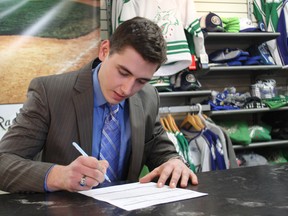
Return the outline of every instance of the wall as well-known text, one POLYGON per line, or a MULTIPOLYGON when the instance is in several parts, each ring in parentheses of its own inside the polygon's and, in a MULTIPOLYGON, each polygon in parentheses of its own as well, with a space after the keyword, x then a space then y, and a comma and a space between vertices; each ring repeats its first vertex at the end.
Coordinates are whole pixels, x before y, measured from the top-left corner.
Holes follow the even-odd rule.
POLYGON ((236 17, 234 16, 241 17, 247 17, 248 15, 248 0, 232 0, 234 1, 228 0, 214 0, 216 1, 210 0, 194 0, 199 15, 201 16, 207 13, 208 12, 213 12, 217 14, 221 17, 221 16, 226 17, 236 17))

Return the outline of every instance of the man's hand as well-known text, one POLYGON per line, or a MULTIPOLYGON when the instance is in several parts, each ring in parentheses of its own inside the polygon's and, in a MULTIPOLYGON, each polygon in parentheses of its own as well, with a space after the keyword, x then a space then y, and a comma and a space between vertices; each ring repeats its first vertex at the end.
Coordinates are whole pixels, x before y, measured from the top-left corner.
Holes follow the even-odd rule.
POLYGON ((104 181, 104 175, 109 165, 107 161, 103 160, 100 161, 93 157, 80 156, 70 164, 66 166, 55 165, 51 170, 48 175, 47 180, 47 186, 49 191, 66 190, 72 192, 91 189, 91 188, 96 186, 104 181), (85 177, 85 181, 86 185, 81 187, 80 182, 82 177, 85 177))
POLYGON ((194 172, 189 169, 180 159, 171 159, 164 163, 160 166, 156 168, 151 172, 139 180, 142 184, 143 183, 151 182, 154 178, 159 177, 158 181, 157 183, 158 187, 163 187, 169 177, 171 177, 170 184, 169 182, 169 187, 174 188, 176 187, 180 179, 180 187, 184 188, 188 186, 188 182, 190 179, 193 185, 197 185, 198 181, 197 177, 194 172))

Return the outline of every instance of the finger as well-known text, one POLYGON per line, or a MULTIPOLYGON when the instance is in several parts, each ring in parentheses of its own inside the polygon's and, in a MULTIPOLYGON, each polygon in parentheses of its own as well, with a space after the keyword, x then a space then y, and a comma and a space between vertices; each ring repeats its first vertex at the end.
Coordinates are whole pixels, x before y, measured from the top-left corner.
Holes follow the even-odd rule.
POLYGON ((93 178, 87 176, 86 179, 86 187, 88 187, 90 189, 99 185, 102 181, 99 181, 93 178))
POLYGON ((95 179, 100 183, 104 182, 105 180, 105 175, 109 166, 109 165, 108 161, 104 160, 100 160, 99 162, 98 160, 98 165, 97 167, 95 179))
POLYGON ((100 182, 99 182, 94 179, 87 176, 82 176, 78 182, 77 183, 76 187, 78 191, 87 190, 89 190, 98 185, 99 185, 100 182))
POLYGON ((101 162, 97 159, 95 157, 79 156, 76 160, 82 165, 88 167, 92 169, 98 169, 102 167, 101 165, 105 163, 101 162))
POLYGON ((166 166, 162 171, 158 180, 157 185, 159 187, 163 187, 169 177, 170 177, 173 170, 174 169, 170 166, 166 166))
POLYGON ((109 165, 107 161, 105 160, 98 160, 98 159, 94 157, 80 156, 74 161, 76 161, 80 164, 86 167, 88 167, 92 169, 105 170, 109 165))
POLYGON ((192 175, 190 174, 195 174, 188 168, 187 168, 182 171, 182 172, 180 184, 180 187, 185 188, 183 187, 187 187, 190 177, 192 182, 192 177, 191 179, 192 175))
POLYGON ((180 185, 183 189, 183 187, 187 187, 189 180, 191 180, 191 182, 193 185, 197 185, 198 183, 198 179, 196 175, 193 171, 189 170, 189 173, 188 174, 184 173, 186 174, 183 173, 181 179, 180 185))
POLYGON ((102 166, 107 169, 109 166, 109 162, 106 160, 99 160, 99 164, 100 162, 102 166))
POLYGON ((87 157, 79 156, 81 157, 77 158, 79 163, 80 163, 80 170, 81 174, 89 177, 96 180, 96 181, 101 183, 102 182, 104 181, 104 175, 106 172, 107 168, 109 165, 107 161, 103 160, 100 161, 93 157, 87 157))
POLYGON ((193 185, 197 185, 198 183, 198 179, 197 175, 193 172, 191 170, 190 177, 191 181, 193 185))
POLYGON ((155 169, 154 170, 138 180, 140 181, 138 182, 142 183, 146 183, 150 182, 154 179, 159 176, 159 171, 158 171, 159 169, 157 168, 155 169))
POLYGON ((88 170, 88 172, 82 174, 90 178, 95 182, 90 185, 92 186, 96 186, 93 184, 99 185, 96 183, 102 183, 105 179, 104 173, 102 171, 96 169, 92 169, 88 170))
POLYGON ((109 165, 108 161, 104 160, 99 160, 98 163, 98 167, 96 168, 104 174, 106 173, 109 166, 109 165))
POLYGON ((178 182, 181 177, 182 173, 182 171, 181 167, 178 167, 174 168, 174 169, 172 173, 171 179, 169 185, 169 187, 174 188, 177 186, 178 182))

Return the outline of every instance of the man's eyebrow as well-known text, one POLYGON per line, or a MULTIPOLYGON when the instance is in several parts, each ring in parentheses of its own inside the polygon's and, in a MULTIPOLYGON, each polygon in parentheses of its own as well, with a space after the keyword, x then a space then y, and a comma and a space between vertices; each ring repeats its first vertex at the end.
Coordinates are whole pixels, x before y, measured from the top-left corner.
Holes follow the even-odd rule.
MULTIPOLYGON (((120 69, 121 69, 125 71, 131 75, 133 75, 133 74, 128 68, 123 65, 118 65, 120 69)), ((138 80, 142 80, 148 82, 152 79, 148 78, 137 78, 138 80)))
POLYGON ((144 78, 140 78, 137 80, 142 80, 146 82, 152 81, 150 80, 152 79, 144 78))
POLYGON ((123 70, 130 74, 132 74, 132 73, 128 68, 123 65, 120 65, 119 63, 118 67, 123 70))

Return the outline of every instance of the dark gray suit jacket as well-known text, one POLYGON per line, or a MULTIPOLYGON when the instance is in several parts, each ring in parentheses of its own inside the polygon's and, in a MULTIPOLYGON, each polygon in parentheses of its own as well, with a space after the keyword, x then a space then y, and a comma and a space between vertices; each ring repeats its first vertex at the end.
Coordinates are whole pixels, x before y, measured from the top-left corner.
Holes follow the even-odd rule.
MULTIPOLYGON (((90 156, 92 152, 93 97, 92 68, 92 63, 78 71, 57 75, 36 78, 31 81, 27 95, 27 99, 12 125, 0 142, 0 190, 13 192, 32 191, 44 192, 44 181, 46 173, 53 164, 67 165, 77 158, 79 154, 72 145, 73 140, 79 144, 90 156), (41 162, 33 160, 41 151, 41 162)), ((129 103, 129 108, 131 128, 131 150, 129 166, 127 169, 127 180, 136 181, 144 164, 146 164, 151 170, 158 166, 169 159, 178 156, 173 144, 169 139, 161 126, 158 113, 159 107, 159 99, 156 89, 148 84, 139 92, 128 99, 129 103)))

